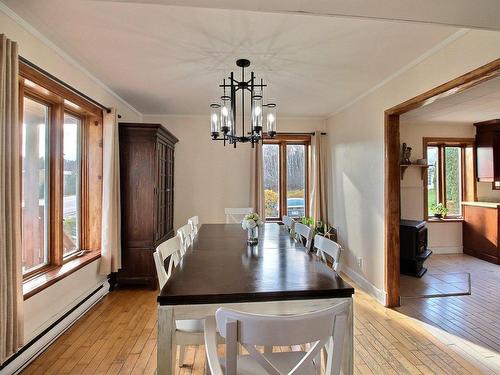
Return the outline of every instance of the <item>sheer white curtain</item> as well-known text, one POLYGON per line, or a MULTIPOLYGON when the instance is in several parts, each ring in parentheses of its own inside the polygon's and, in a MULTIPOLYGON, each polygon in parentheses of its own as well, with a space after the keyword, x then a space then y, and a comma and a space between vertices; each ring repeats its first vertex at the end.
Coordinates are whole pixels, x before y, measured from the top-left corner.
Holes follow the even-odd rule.
POLYGON ((265 207, 264 188, 263 165, 263 156, 262 143, 258 143, 251 151, 251 183, 250 188, 251 200, 250 198, 251 205, 256 213, 260 216, 263 221, 265 220, 265 207))
POLYGON ((102 223, 101 246, 101 254, 100 273, 106 275, 121 268, 121 228, 120 195, 120 176, 119 153, 119 135, 116 109, 112 109, 111 113, 103 112, 103 182, 102 205, 102 223))
POLYGON ((328 214, 327 209, 328 205, 327 198, 328 197, 327 190, 327 142, 326 135, 322 134, 321 131, 316 131, 313 136, 311 142, 311 158, 310 181, 311 192, 310 195, 310 216, 314 218, 316 221, 320 220, 325 223, 328 221, 328 214))
POLYGON ((8 39, 1 33, 0 38, 0 318, 0 363, 19 349, 23 341, 23 325, 22 308, 23 304, 22 285, 21 213, 21 155, 20 151, 21 131, 18 114, 19 93, 18 86, 18 44, 8 39))

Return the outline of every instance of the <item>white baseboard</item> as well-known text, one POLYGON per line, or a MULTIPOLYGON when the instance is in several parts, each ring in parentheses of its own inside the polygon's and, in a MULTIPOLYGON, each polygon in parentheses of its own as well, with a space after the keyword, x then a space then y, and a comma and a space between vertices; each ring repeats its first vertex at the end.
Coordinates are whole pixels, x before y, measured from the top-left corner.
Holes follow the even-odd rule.
POLYGON ((76 301, 60 314, 61 320, 56 323, 49 329, 47 329, 45 333, 34 339, 26 345, 26 349, 21 349, 19 354, 14 354, 15 358, 6 365, 0 370, 0 375, 17 374, 36 358, 39 355, 53 342, 69 328, 86 312, 104 297, 109 291, 109 285, 107 279, 102 283, 98 284, 89 295, 83 296, 80 300, 76 301))
POLYGON ((371 283, 365 278, 361 275, 349 267, 343 264, 341 267, 341 272, 343 272, 351 279, 364 291, 374 298, 381 304, 385 306, 386 302, 386 292, 378 288, 371 283))
POLYGON ((462 254, 463 252, 463 246, 429 246, 429 249, 433 251, 433 254, 462 254))

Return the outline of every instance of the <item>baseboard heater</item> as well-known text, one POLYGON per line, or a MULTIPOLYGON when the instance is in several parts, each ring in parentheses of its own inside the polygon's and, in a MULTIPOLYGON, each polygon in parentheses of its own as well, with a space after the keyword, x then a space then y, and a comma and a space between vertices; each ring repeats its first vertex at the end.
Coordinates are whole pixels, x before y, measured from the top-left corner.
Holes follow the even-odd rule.
POLYGON ((21 349, 6 360, 0 367, 0 375, 4 375, 17 374, 33 361, 37 357, 51 344, 69 328, 85 313, 104 297, 109 292, 106 288, 107 280, 60 317, 48 327, 22 347, 21 349))

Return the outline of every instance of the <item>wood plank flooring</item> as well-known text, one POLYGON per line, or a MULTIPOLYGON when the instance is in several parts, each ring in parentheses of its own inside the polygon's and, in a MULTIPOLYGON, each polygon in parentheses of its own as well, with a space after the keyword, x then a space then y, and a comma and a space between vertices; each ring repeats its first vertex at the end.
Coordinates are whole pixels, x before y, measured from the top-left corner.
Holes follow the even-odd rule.
POLYGON ((442 298, 404 299, 401 307, 396 309, 401 313, 427 324, 429 330, 449 345, 465 352, 468 358, 475 363, 485 372, 489 370, 500 375, 500 266, 463 254, 451 254, 449 255, 433 255, 425 265, 429 268, 428 273, 449 275, 450 279, 457 273, 469 272, 471 276, 471 295, 459 296, 453 296, 442 298))
MULTIPOLYGON (((107 296, 64 334, 28 367, 22 374, 154 374, 156 369, 156 291, 124 290, 112 292, 107 296)), ((482 360, 470 355, 470 348, 435 331, 433 326, 426 326, 405 313, 383 307, 365 293, 357 288, 354 300, 355 318, 355 357, 355 374, 477 374, 481 373, 494 374, 493 365, 500 362, 500 353, 484 353, 489 360, 482 360)), ((205 357, 203 347, 188 347, 185 359, 186 366, 178 369, 178 375, 203 375, 205 357)), ((482 319, 477 314, 481 306, 475 306, 475 313, 470 315, 476 323, 482 319)), ((490 301, 489 291, 482 291, 482 295, 490 301)), ((290 347, 274 348, 284 351, 295 349, 290 347)), ((449 324, 461 325, 461 321, 455 320, 449 324)), ((497 318, 495 329, 500 328, 500 323, 497 318)), ((493 316, 487 315, 487 319, 493 320, 493 316)), ((447 316, 443 314, 442 319, 446 320, 447 316)), ((487 332, 480 332, 486 336, 487 332)))

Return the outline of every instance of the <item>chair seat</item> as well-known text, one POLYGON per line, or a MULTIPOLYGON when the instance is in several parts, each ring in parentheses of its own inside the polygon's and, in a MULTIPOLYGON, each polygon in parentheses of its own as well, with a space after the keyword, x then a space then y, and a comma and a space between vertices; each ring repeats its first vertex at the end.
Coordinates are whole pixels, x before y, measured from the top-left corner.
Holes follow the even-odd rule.
POLYGON ((176 328, 178 331, 193 332, 203 332, 204 328, 204 324, 203 320, 176 320, 176 328))
MULTIPOLYGON (((286 374, 299 363, 306 353, 302 351, 298 351, 296 352, 284 352, 264 354, 265 357, 282 373, 286 374)), ((239 355, 237 361, 238 368, 237 371, 237 375, 269 375, 250 355, 239 355)), ((315 375, 319 374, 321 364, 316 364, 315 361, 311 361, 301 370, 300 375, 315 375)), ((220 358, 221 365, 225 373, 225 358, 220 358)))

